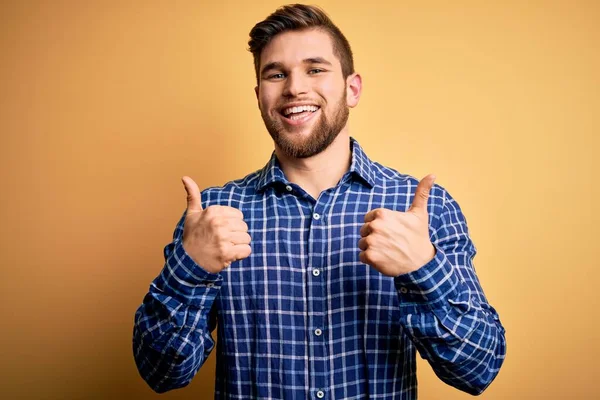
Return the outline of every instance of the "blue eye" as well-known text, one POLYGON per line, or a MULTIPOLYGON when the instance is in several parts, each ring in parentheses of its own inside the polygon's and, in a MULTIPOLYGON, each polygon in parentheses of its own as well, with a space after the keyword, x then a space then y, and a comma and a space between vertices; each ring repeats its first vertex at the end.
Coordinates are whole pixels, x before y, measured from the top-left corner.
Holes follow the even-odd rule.
POLYGON ((286 76, 282 73, 277 73, 279 74, 274 74, 270 76, 269 75, 269 79, 281 79, 285 77, 286 76))

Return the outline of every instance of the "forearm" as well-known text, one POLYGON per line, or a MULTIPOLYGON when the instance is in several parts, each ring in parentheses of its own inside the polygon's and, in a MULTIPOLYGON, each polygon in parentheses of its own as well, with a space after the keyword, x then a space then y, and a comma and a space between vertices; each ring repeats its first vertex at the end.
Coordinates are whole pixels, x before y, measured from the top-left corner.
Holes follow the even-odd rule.
POLYGON ((214 341, 210 335, 215 326, 214 315, 211 311, 212 306, 219 289, 220 279, 218 275, 206 274, 193 268, 198 268, 186 254, 179 242, 175 242, 160 275, 152 282, 150 289, 136 313, 133 336, 133 350, 136 363, 140 374, 152 389, 158 392, 163 392, 187 385, 207 358, 214 346, 214 341))
POLYGON ((438 247, 436 257, 418 271, 395 278, 400 300, 402 324, 423 358, 427 359, 438 376, 446 383, 471 394, 479 394, 490 384, 497 374, 504 360, 506 349, 504 329, 495 310, 487 303, 475 275, 462 276, 467 271, 473 271, 469 257, 453 255, 454 261, 459 267, 450 262, 444 251, 438 247))

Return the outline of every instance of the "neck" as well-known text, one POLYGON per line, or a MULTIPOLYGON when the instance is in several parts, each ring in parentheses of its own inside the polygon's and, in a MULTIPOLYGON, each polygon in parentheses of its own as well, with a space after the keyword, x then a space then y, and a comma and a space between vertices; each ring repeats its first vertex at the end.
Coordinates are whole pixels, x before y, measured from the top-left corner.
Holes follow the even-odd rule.
POLYGON ((299 159, 287 156, 275 145, 275 151, 283 171, 286 177, 289 181, 298 185, 311 195, 316 200, 322 191, 330 188, 336 186, 342 177, 349 169, 351 161, 350 139, 347 127, 345 127, 331 144, 322 152, 312 157, 299 159))

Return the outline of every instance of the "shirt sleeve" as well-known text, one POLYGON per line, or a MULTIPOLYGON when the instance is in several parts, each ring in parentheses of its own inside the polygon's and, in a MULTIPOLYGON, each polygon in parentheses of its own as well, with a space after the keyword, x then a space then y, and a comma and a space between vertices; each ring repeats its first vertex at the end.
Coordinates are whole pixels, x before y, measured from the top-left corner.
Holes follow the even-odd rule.
POLYGON ((220 274, 211 274, 202 269, 185 251, 182 244, 183 227, 185 218, 185 212, 174 231, 173 242, 164 247, 165 264, 161 272, 151 284, 149 290, 135 314, 133 336, 133 349, 135 361, 139 372, 142 377, 154 391, 160 393, 185 386, 190 382, 209 355, 215 344, 211 334, 217 324, 213 304, 218 294, 222 281, 220 274))
POLYGON ((431 239, 436 249, 436 254, 433 260, 416 271, 394 278, 400 302, 402 324, 422 357, 428 361, 439 378, 448 384, 473 395, 481 394, 497 375, 505 357, 506 351, 505 331, 494 308, 488 303, 475 272, 473 261, 476 249, 469 236, 466 220, 458 204, 443 188, 443 204, 441 214, 435 220, 437 227, 430 229, 431 239))

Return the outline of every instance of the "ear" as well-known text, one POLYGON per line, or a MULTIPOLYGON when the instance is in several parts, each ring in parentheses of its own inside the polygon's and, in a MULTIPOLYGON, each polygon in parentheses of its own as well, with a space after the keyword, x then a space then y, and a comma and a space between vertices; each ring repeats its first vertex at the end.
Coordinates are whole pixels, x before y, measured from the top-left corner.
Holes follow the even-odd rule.
POLYGON ((259 92, 259 88, 258 86, 259 85, 255 86, 254 91, 255 89, 255 94, 258 101, 259 92))
POLYGON ((346 87, 347 91, 346 100, 348 107, 353 108, 358 104, 362 90, 362 77, 357 73, 350 75, 346 80, 346 87))

